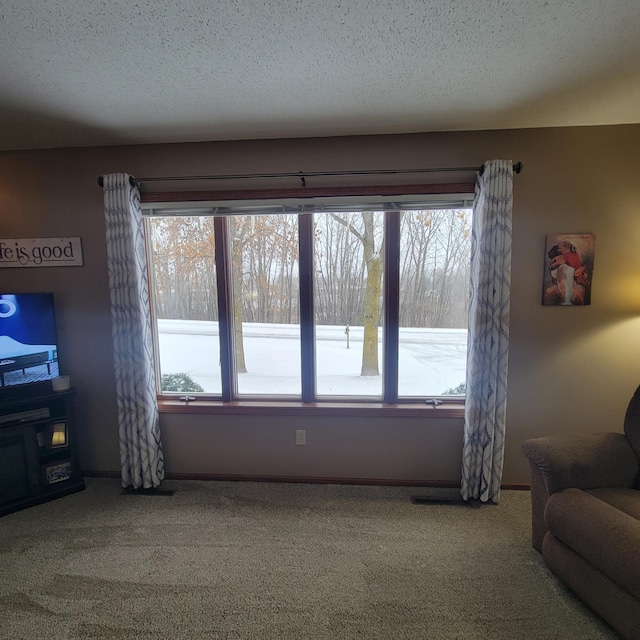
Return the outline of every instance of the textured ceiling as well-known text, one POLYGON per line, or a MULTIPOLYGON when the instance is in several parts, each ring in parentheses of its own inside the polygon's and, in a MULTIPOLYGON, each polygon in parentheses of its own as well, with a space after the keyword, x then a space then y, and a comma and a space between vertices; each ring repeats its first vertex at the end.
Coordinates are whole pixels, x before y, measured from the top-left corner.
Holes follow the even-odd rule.
POLYGON ((634 123, 640 122, 640 0, 177 0, 0 0, 0 149, 212 140, 634 123))

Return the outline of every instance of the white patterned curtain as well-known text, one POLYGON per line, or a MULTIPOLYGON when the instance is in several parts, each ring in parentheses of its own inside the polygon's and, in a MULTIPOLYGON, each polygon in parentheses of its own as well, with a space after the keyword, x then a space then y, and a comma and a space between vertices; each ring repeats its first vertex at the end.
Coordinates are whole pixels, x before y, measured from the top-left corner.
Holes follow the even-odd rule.
POLYGON ((128 173, 106 174, 103 180, 107 247, 118 415, 122 487, 140 489, 157 488, 164 477, 164 460, 160 434, 152 350, 148 279, 138 186, 131 186, 128 173))
POLYGON ((495 160, 485 163, 483 172, 477 176, 473 211, 471 265, 471 286, 468 341, 466 396, 461 492, 463 499, 498 502, 503 468, 508 358, 511 259, 513 166, 510 160, 495 160))

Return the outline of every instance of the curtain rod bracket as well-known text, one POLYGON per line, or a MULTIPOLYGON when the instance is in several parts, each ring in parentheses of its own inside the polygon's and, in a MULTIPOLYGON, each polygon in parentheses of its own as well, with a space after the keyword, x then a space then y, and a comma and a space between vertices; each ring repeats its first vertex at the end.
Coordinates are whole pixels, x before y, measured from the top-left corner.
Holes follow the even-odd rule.
POLYGON ((300 176, 301 184, 302 188, 305 188, 306 186, 306 181, 305 177, 302 172, 302 171, 299 172, 300 176))
MULTIPOLYGON (((522 172, 523 168, 523 164, 520 160, 518 162, 512 165, 513 173, 515 174, 519 174, 522 172)), ((479 175, 482 176, 484 172, 485 168, 485 167, 484 163, 478 170, 479 175)))
MULTIPOLYGON (((129 183, 131 187, 133 187, 138 186, 138 182, 136 180, 133 176, 129 176, 129 183)), ((104 186, 104 177, 100 175, 97 179, 97 183, 102 189, 104 186)))

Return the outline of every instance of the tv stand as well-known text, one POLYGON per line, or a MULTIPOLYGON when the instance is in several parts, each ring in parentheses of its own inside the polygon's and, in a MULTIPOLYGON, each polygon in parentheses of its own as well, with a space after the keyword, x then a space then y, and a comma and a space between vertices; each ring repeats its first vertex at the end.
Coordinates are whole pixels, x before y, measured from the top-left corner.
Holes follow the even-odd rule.
POLYGON ((55 392, 49 390, 36 395, 22 394, 10 399, 0 399, 0 516, 79 491, 86 487, 79 469, 73 407, 74 390, 55 392))

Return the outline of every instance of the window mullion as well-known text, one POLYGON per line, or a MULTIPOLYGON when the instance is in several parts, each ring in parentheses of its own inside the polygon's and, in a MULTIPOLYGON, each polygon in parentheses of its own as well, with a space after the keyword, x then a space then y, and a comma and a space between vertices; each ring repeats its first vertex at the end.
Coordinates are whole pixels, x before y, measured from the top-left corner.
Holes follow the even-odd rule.
POLYGON ((383 397, 385 403, 394 404, 398 401, 398 368, 399 346, 399 313, 400 261, 400 220, 401 212, 386 210, 385 215, 384 266, 384 323, 383 327, 384 339, 384 360, 383 397))
POLYGON ((308 213, 298 215, 299 255, 299 290, 300 312, 301 356, 302 402, 314 402, 316 398, 316 382, 315 378, 316 366, 315 341, 314 297, 313 222, 313 214, 308 213))
POLYGON ((225 217, 217 217, 215 221, 215 251, 216 273, 218 293, 219 329, 222 400, 228 402, 233 400, 235 396, 235 371, 234 326, 231 275, 231 250, 229 234, 229 220, 225 217))

